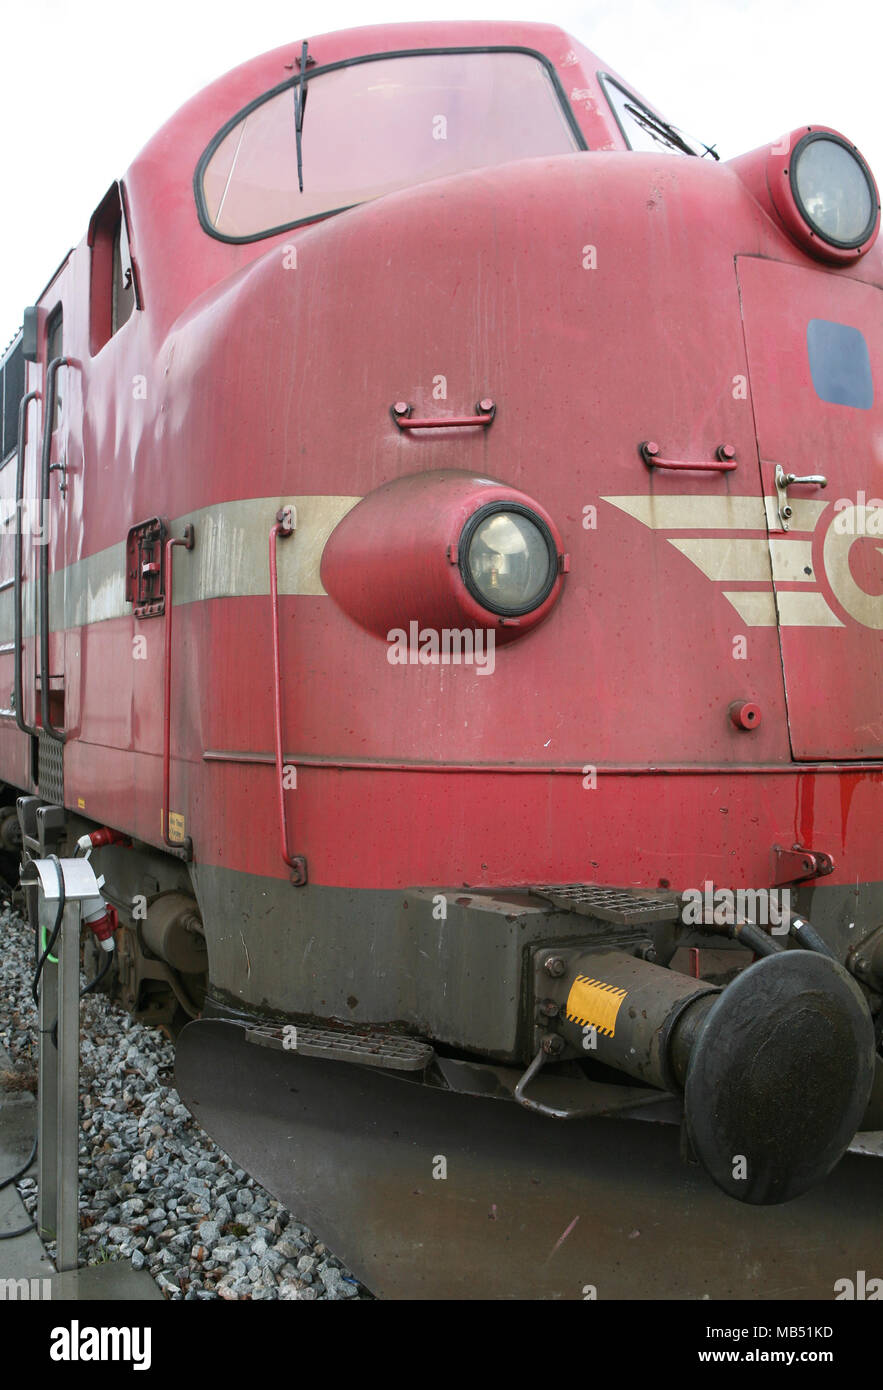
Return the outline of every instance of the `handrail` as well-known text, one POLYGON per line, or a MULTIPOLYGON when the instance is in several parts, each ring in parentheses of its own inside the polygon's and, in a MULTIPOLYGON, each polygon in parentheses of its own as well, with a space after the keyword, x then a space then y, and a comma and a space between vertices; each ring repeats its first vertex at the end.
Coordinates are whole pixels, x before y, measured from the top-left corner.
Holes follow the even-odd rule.
POLYGON ((181 840, 173 840, 168 832, 171 803, 170 785, 171 781, 171 617, 174 610, 174 586, 172 582, 172 550, 178 545, 184 546, 185 550, 191 550, 197 534, 191 525, 185 525, 183 537, 170 537, 165 544, 165 591, 167 595, 165 602, 165 652, 163 668, 163 842, 168 849, 173 849, 185 859, 191 859, 193 854, 193 842, 188 835, 182 835, 181 840))
POLYGON ((16 533, 14 555, 14 685, 13 695, 14 713, 17 726, 25 734, 37 736, 37 729, 26 722, 23 713, 23 667, 22 574, 22 525, 21 506, 23 499, 24 475, 24 455, 26 444, 27 413, 30 402, 41 399, 40 390, 32 390, 23 397, 19 407, 18 436, 18 450, 15 499, 16 517, 16 533))
POLYGON ((52 724, 49 707, 51 677, 49 663, 49 538, 46 532, 45 510, 49 497, 50 459, 54 417, 57 394, 57 375, 62 366, 72 365, 69 358, 60 355, 49 363, 46 376, 46 397, 43 428, 41 487, 39 502, 41 550, 39 572, 39 621, 41 712, 42 726, 39 731, 63 743, 66 735, 52 724))
POLYGON ((292 883, 296 886, 303 886, 307 880, 306 859, 302 856, 291 856, 288 847, 288 830, 285 797, 282 722, 282 686, 280 653, 278 585, 276 543, 279 536, 285 538, 292 535, 296 527, 296 510, 291 504, 277 512, 276 521, 269 532, 269 562, 274 668, 274 712, 275 764, 282 858, 292 871, 292 883))
POLYGON ((707 471, 724 472, 736 470, 738 464, 735 447, 729 444, 720 444, 716 451, 716 461, 679 461, 666 459, 659 457, 659 445, 654 441, 645 441, 638 446, 641 456, 648 467, 680 471, 707 471))
POLYGON ((395 402, 391 408, 391 414, 394 422, 401 431, 471 427, 488 428, 492 423, 496 414, 496 403, 489 398, 484 398, 475 406, 476 414, 469 416, 427 417, 413 417, 412 412, 413 408, 409 403, 402 401, 395 402))
POLYGON ((196 535, 193 525, 186 524, 183 538, 169 538, 165 544, 165 569, 167 598, 165 618, 163 701, 163 790, 162 827, 164 844, 188 861, 192 856, 192 839, 187 835, 178 840, 172 840, 169 833, 170 801, 170 754, 173 586, 173 548, 178 545, 192 551, 196 535))

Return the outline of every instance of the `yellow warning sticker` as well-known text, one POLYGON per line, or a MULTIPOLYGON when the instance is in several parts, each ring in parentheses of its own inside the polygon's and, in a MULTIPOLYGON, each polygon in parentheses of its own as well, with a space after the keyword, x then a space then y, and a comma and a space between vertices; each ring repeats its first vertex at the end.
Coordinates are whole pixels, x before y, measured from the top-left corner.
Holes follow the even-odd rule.
MULTIPOLYGON (((175 809, 168 812, 168 837, 171 840, 184 840, 184 816, 180 815, 175 809)), ((160 834, 164 834, 163 821, 163 809, 160 805, 160 834)))
POLYGON ((85 808, 85 799, 78 796, 77 803, 78 808, 83 809, 85 808))
POLYGON ((619 1009, 627 994, 626 990, 580 974, 574 981, 569 993, 566 1005, 567 1018, 581 1026, 594 1026, 599 1034, 610 1037, 615 1036, 615 1024, 619 1009))

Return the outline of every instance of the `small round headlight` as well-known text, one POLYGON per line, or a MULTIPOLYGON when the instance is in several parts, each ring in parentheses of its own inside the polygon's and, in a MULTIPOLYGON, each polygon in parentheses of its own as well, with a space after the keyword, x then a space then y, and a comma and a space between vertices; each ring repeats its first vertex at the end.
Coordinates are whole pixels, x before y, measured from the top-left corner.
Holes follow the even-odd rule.
POLYGON ((830 246, 849 250, 861 246, 870 236, 875 226, 878 210, 876 189, 869 168, 856 149, 835 133, 813 132, 804 136, 793 151, 790 167, 791 188, 799 210, 810 228, 830 246))
POLYGON ((545 601, 554 586, 558 570, 558 555, 549 528, 537 514, 516 503, 498 501, 481 508, 466 522, 459 544, 460 568, 465 583, 471 594, 489 611, 505 616, 517 616, 534 611, 545 601))

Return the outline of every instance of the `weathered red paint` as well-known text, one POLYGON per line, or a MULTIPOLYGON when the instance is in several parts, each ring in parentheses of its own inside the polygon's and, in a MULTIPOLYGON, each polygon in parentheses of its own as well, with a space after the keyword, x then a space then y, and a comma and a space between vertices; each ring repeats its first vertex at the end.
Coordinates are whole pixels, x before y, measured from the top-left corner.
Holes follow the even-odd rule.
MULTIPOLYGON (((292 73, 296 44, 247 63, 194 98, 154 138, 125 175, 129 233, 143 306, 94 357, 90 355, 90 254, 85 240, 68 258, 39 303, 64 306, 63 415, 50 458, 67 462, 68 494, 61 505, 53 480, 50 567, 54 574, 125 540, 130 525, 157 514, 180 520, 243 497, 364 496, 407 476, 455 469, 534 497, 558 528, 571 568, 545 622, 502 647, 492 679, 466 667, 395 669, 383 642, 322 595, 280 597, 286 759, 297 765, 297 843, 315 883, 367 887, 592 880, 633 885, 768 882, 771 845, 801 842, 833 853, 839 884, 880 880, 882 633, 846 613, 826 574, 824 527, 812 541, 817 586, 841 626, 748 629, 746 659, 733 661, 733 639, 747 632, 716 584, 667 540, 604 498, 759 498, 771 492, 771 465, 829 470, 839 496, 880 493, 880 407, 853 413, 806 396, 806 367, 789 345, 810 316, 856 321, 881 362, 880 247, 843 268, 817 265, 776 223, 739 166, 628 152, 596 77, 600 61, 552 26, 443 23, 356 30, 311 41, 318 62, 405 47, 503 42, 541 50, 554 62, 590 151, 494 167, 394 194, 335 217, 247 245, 221 244, 198 226, 191 183, 196 162, 216 130, 242 106, 292 73), (492 428, 405 432, 390 417, 390 402, 411 402, 417 416, 469 417, 481 392, 498 404, 492 428), (690 470, 647 469, 639 446, 649 439, 690 470), (750 736, 728 716, 734 701, 763 710, 750 736), (443 407, 430 394, 437 372, 450 384, 443 407), (297 272, 280 270, 287 244, 298 247, 297 272), (586 767, 598 768, 598 790, 583 788, 586 767), (597 249, 597 269, 582 268, 586 245, 597 249), (735 455, 715 461, 723 440, 735 455)), ((271 609, 261 593, 190 602, 176 613, 168 808, 183 813, 196 860, 281 878, 271 609)), ((160 847, 163 842, 163 722, 159 692, 164 623, 117 616, 51 634, 50 670, 63 674, 66 802, 72 809, 160 847), (133 637, 144 637, 147 659, 132 661, 133 637)), ((28 742, 8 717, 0 721, 0 772, 13 786, 32 788, 28 742)), ((26 716, 39 717, 32 636, 25 641, 26 716)), ((42 426, 31 420, 24 492, 33 494, 42 426)), ((387 583, 397 580, 397 535, 390 519, 387 583)), ((852 573, 880 605, 879 572, 852 573)), ((3 681, 11 688, 12 655, 1 654, 3 681)), ((415 591, 407 617, 423 619, 415 591)))

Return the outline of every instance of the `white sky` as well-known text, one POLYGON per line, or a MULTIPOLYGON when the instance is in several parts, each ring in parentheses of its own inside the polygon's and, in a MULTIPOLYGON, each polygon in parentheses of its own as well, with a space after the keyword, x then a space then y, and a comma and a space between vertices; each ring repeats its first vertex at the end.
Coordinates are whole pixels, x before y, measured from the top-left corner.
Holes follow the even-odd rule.
POLYGON ((0 0, 0 92, 3 128, 0 152, 3 197, 0 269, 0 351, 20 324, 22 308, 35 298, 68 249, 81 240, 98 200, 164 120, 201 87, 239 63, 276 46, 335 29, 412 19, 506 18, 555 22, 603 58, 673 122, 719 147, 723 159, 753 148, 803 123, 830 124, 858 144, 880 181, 883 175, 879 82, 883 8, 873 0, 673 0, 483 0, 418 9, 406 0, 379 0, 373 8, 345 0, 299 3, 265 0, 0 0))

